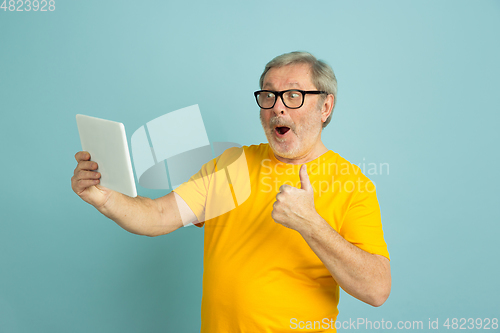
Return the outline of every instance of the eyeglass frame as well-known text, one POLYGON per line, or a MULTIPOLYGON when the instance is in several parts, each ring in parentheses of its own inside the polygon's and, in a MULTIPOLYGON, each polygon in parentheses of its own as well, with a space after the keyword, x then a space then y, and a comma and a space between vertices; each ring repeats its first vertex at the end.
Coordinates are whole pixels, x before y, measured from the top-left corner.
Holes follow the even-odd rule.
POLYGON ((302 107, 304 103, 306 94, 313 94, 317 95, 322 94, 328 94, 327 92, 323 91, 307 91, 296 89, 290 89, 288 90, 281 91, 263 90, 259 90, 254 92, 254 94, 256 101, 258 105, 261 109, 272 109, 275 105, 278 99, 278 97, 281 97, 284 106, 290 109, 298 109, 302 107), (301 93, 302 95, 302 102, 300 106, 296 107, 291 107, 287 106, 283 98, 283 94, 292 91, 296 91, 301 93), (272 106, 267 108, 262 107, 259 103, 258 97, 258 93, 259 94, 263 92, 269 92, 274 94, 275 98, 274 102, 272 106))

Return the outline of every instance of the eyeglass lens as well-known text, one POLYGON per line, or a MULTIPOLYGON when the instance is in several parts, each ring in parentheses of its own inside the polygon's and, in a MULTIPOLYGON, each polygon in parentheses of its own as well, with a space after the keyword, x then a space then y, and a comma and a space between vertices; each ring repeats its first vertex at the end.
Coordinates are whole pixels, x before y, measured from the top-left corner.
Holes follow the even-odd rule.
MULTIPOLYGON (((282 94, 282 100, 286 107, 293 108, 297 108, 301 106, 303 99, 303 95, 300 91, 290 90, 292 91, 287 91, 282 94)), ((258 94, 257 98, 259 106, 263 108, 271 108, 274 104, 278 95, 268 91, 265 91, 258 94)))

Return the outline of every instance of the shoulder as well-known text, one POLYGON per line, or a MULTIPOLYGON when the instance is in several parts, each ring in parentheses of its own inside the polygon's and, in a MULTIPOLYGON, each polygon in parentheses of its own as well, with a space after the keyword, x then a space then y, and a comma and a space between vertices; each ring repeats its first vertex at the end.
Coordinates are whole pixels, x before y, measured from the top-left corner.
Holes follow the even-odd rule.
POLYGON ((257 145, 244 146, 241 148, 244 148, 245 152, 251 155, 267 155, 269 151, 269 144, 267 143, 261 143, 257 145))
POLYGON ((218 166, 218 169, 225 167, 239 159, 243 157, 250 163, 257 161, 260 161, 268 156, 269 145, 265 143, 262 143, 257 145, 241 146, 235 146, 225 149, 220 155, 216 157, 216 162, 218 166))
POLYGON ((320 163, 317 167, 318 172, 323 175, 330 177, 339 183, 343 188, 350 189, 349 193, 358 192, 375 192, 375 184, 367 177, 359 166, 351 162, 337 153, 330 150, 320 158, 320 163))
POLYGON ((366 177, 359 166, 351 162, 337 153, 333 151, 329 150, 328 155, 324 162, 331 165, 335 165, 335 169, 339 175, 354 176, 359 176, 366 177))

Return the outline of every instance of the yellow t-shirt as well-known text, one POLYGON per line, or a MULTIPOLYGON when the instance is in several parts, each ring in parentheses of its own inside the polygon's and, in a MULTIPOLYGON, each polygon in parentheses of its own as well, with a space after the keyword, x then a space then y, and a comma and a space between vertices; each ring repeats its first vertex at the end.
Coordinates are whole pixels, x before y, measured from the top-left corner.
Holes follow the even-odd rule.
MULTIPOLYGON (((270 215, 281 185, 287 184, 300 188, 299 165, 286 164, 277 160, 267 143, 246 147, 229 149, 217 159, 203 166, 199 173, 175 190, 187 203, 205 227, 203 292, 202 301, 202 332, 323 332, 335 332, 334 323, 338 313, 339 287, 327 269, 298 232, 287 228, 275 222, 270 215)), ((365 251, 389 257, 383 235, 379 205, 373 183, 361 173, 360 169, 332 151, 329 151, 306 165, 314 192, 314 201, 317 212, 345 239, 365 251)))

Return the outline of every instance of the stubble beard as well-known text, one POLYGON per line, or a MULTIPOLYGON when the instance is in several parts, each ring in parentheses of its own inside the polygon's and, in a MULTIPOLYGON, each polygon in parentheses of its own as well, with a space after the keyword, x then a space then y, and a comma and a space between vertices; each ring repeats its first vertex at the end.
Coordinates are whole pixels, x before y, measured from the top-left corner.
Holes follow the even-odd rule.
POLYGON ((304 149, 306 150, 312 146, 313 146, 321 132, 321 130, 313 137, 309 137, 314 131, 316 119, 309 118, 305 124, 299 125, 279 117, 273 117, 269 120, 269 124, 265 124, 262 118, 262 114, 260 114, 260 120, 269 144, 275 154, 286 159, 291 159, 299 157, 304 149), (274 132, 274 128, 276 125, 289 127, 292 132, 295 136, 294 142, 289 142, 290 138, 278 138, 274 132))

